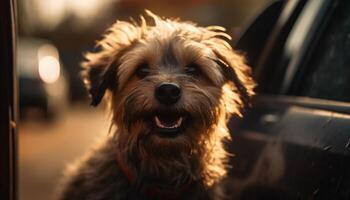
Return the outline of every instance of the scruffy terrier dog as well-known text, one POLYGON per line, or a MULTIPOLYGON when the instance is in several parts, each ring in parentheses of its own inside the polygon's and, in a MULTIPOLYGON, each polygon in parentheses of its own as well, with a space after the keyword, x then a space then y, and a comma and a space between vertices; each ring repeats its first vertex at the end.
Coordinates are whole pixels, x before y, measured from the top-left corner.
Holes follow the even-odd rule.
POLYGON ((97 107, 106 92, 108 96, 114 133, 109 135, 105 142, 78 163, 69 171, 60 200, 113 200, 136 199, 223 199, 220 183, 226 174, 227 161, 228 155, 224 148, 223 141, 230 138, 226 123, 232 114, 241 115, 241 109, 249 103, 249 99, 253 92, 254 83, 250 75, 250 69, 244 62, 243 57, 234 52, 227 42, 230 38, 220 26, 198 27, 194 23, 161 18, 146 10, 151 22, 147 22, 142 16, 141 23, 118 21, 110 28, 99 42, 97 52, 86 53, 86 60, 83 64, 84 70, 84 78, 92 98, 92 105, 97 107))

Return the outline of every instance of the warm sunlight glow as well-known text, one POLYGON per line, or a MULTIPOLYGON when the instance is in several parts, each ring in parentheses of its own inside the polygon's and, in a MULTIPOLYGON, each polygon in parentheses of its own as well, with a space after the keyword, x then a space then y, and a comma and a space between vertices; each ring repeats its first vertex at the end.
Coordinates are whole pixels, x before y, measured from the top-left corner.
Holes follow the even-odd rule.
POLYGON ((39 73, 40 77, 44 82, 49 83, 53 83, 58 80, 60 73, 60 66, 59 62, 56 57, 50 56, 46 56, 39 59, 39 73))

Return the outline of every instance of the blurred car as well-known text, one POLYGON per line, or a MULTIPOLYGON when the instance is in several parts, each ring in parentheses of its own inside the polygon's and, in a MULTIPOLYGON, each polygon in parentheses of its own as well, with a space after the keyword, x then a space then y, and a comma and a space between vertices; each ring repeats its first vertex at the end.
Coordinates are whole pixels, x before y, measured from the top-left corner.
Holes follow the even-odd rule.
POLYGON ((17 69, 19 77, 19 89, 20 115, 24 118, 33 110, 38 111, 46 119, 52 119, 62 113, 67 102, 67 83, 64 70, 60 61, 58 50, 52 43, 46 40, 37 38, 19 38, 17 49, 17 69))
POLYGON ((246 53, 247 59, 253 69, 255 77, 258 83, 257 94, 251 108, 247 110, 243 119, 232 119, 229 125, 232 131, 233 143, 229 148, 235 155, 233 159, 233 170, 229 173, 232 177, 232 194, 238 199, 246 200, 267 199, 271 200, 280 199, 315 199, 350 200, 350 1, 340 0, 294 0, 292 1, 275 1, 262 12, 248 27, 236 43, 236 48, 246 53))

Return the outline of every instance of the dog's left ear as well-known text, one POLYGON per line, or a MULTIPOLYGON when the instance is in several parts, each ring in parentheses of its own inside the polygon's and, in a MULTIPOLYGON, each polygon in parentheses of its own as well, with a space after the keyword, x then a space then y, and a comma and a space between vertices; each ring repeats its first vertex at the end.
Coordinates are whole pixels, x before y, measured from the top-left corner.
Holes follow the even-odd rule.
POLYGON ((232 39, 226 32, 225 34, 225 28, 218 26, 210 26, 206 28, 205 35, 203 43, 210 47, 215 56, 211 58, 220 68, 226 80, 232 82, 236 90, 240 97, 237 103, 241 105, 241 107, 250 106, 250 98, 255 94, 253 90, 256 84, 252 77, 251 69, 245 62, 244 56, 237 53, 232 48, 228 41, 232 39))
POLYGON ((250 106, 250 100, 252 95, 255 95, 253 90, 256 85, 251 75, 251 71, 250 67, 246 65, 244 57, 236 53, 232 50, 225 49, 220 51, 214 50, 214 52, 217 58, 213 60, 220 66, 220 67, 226 79, 232 82, 235 86, 237 90, 240 95, 243 106, 250 106))

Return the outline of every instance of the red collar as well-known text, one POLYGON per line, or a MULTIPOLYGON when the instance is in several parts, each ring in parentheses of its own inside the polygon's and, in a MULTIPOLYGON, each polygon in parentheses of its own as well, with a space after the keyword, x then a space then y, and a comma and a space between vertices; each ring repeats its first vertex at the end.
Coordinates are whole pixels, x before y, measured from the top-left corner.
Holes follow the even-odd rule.
MULTIPOLYGON (((151 185, 143 184, 141 187, 142 192, 149 196, 150 197, 154 198, 155 197, 160 197, 160 199, 166 199, 173 200, 180 199, 181 195, 185 192, 190 188, 191 184, 187 184, 178 188, 168 189, 155 186, 151 185)), ((123 160, 121 157, 120 153, 117 153, 116 161, 123 174, 125 175, 130 184, 136 185, 137 177, 134 171, 130 168, 128 166, 123 160)))

